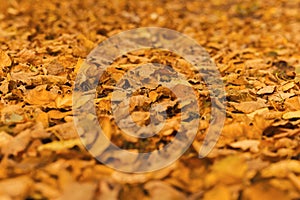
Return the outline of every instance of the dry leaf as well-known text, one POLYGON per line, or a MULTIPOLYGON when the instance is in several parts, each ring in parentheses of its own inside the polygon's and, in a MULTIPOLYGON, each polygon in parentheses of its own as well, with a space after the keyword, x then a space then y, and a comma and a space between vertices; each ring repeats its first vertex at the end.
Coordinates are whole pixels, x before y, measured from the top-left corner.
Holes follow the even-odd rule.
POLYGON ((246 188, 242 196, 243 199, 252 200, 262 199, 267 200, 276 200, 274 199, 286 200, 290 199, 285 192, 284 192, 273 187, 268 183, 265 181, 266 182, 257 183, 246 188))
POLYGON ((214 200, 216 199, 229 200, 231 199, 231 195, 229 190, 228 190, 226 186, 222 185, 218 185, 216 186, 212 189, 205 193, 204 196, 203 200, 214 200))
POLYGON ((47 86, 48 85, 40 85, 29 91, 26 96, 25 99, 26 102, 33 105, 39 105, 46 106, 55 107, 55 103, 54 102, 58 95, 57 93, 46 90, 47 86))
POLYGON ((38 151, 48 150, 55 151, 59 151, 67 149, 72 148, 75 146, 77 146, 81 147, 82 145, 81 140, 79 139, 68 139, 70 140, 56 141, 42 145, 38 147, 38 151))
POLYGON ((246 150, 250 149, 251 152, 255 153, 259 152, 259 148, 258 147, 260 143, 260 141, 256 140, 241 140, 243 141, 238 141, 230 144, 231 147, 235 148, 239 148, 245 151, 246 150))
POLYGON ((19 104, 15 105, 6 106, 2 109, 1 109, 0 113, 1 115, 0 122, 7 124, 15 123, 19 123, 24 122, 26 121, 26 117, 24 111, 24 109, 22 109, 22 104, 19 104))
MULTIPOLYGON (((157 1, 153 3, 141 1, 79 1, 46 1, 42 4, 35 1, 3 0, 0 4, 0 125, 0 199, 110 199, 114 200, 187 199, 193 200, 204 199, 267 199, 300 199, 299 160, 300 103, 299 98, 300 69, 299 64, 299 0, 283 0, 281 4, 265 1, 240 1, 226 2, 219 0, 205 2, 205 13, 201 9, 203 1, 157 1), (130 158, 119 152, 112 152, 116 159, 111 159, 106 150, 109 143, 104 141, 102 136, 98 137, 94 127, 89 125, 97 120, 108 139, 121 148, 134 152, 151 152, 171 143, 181 124, 188 122, 192 114, 200 114, 198 134, 192 145, 174 164, 159 171, 142 174, 121 173, 100 163, 84 150, 79 139, 79 134, 95 153, 112 164, 122 163, 132 170, 147 164, 157 166, 160 162, 151 157, 141 164, 138 156, 130 158), (121 45, 106 49, 96 58, 86 58, 91 49, 107 38, 140 25, 146 26, 167 27, 188 35, 206 48, 211 59, 194 48, 184 49, 188 44, 174 39, 173 34, 156 35, 152 41, 159 46, 155 41, 162 40, 175 47, 177 53, 155 49, 142 49, 124 54, 113 60, 108 56, 123 50, 121 45), (211 111, 220 107, 211 108, 211 95, 219 95, 220 88, 216 88, 208 80, 215 81, 215 74, 206 61, 214 62, 222 75, 227 100, 226 119, 220 139, 207 158, 199 159, 197 154, 204 141, 210 123, 218 121, 211 111), (129 112, 120 114, 122 119, 132 118, 142 126, 149 123, 149 108, 158 120, 164 121, 163 128, 151 138, 140 138, 129 136, 115 122, 111 107, 112 92, 121 103, 124 98, 130 98, 129 112), (80 108, 87 103, 92 98, 97 114, 87 114, 83 122, 87 130, 74 127, 73 118, 83 116, 85 110, 73 117, 73 107, 80 108), (73 87, 75 79, 79 80, 80 85, 84 90, 77 102, 72 102, 73 87), (143 67, 148 63, 157 63, 170 67, 184 76, 174 81, 177 74, 159 67, 143 67), (188 59, 197 54, 199 66, 193 66, 183 57, 182 52, 189 54, 188 59), (184 94, 187 81, 197 97, 197 102, 184 94), (134 83, 136 87, 132 98, 121 92, 120 88, 131 89, 134 83), (157 85, 155 78, 175 86, 170 89, 157 85), (184 113, 182 108, 187 108, 198 103, 200 110, 184 113), (107 64, 112 64, 99 78, 95 72, 107 64), (185 96, 180 102, 172 90, 185 96), (85 61, 93 64, 89 70, 85 61), (98 84, 98 88, 90 88, 94 83, 98 84), (108 60, 98 63, 103 56, 108 60), (82 68, 87 74, 78 74, 82 68), (91 89, 96 89, 96 95, 92 94, 91 89), (166 110, 167 120, 162 116, 166 110), (124 75, 130 77, 125 82, 124 75), (82 151, 76 150, 78 144, 82 151)), ((149 35, 145 34, 141 40, 134 36, 126 48, 130 48, 135 41, 144 46, 149 35)), ((150 132, 145 129, 140 129, 138 135, 150 132)), ((183 138, 190 130, 183 130, 183 138)), ((118 44, 124 44, 122 39, 118 44)))
POLYGON ((58 60, 54 60, 48 64, 46 68, 48 73, 48 74, 53 75, 58 75, 64 72, 64 67, 58 60))
POLYGON ((296 111, 290 112, 288 112, 282 115, 283 120, 284 119, 287 119, 300 118, 300 110, 296 111))
POLYGON ((72 105, 72 95, 70 94, 66 94, 63 96, 59 96, 55 99, 56 107, 59 108, 70 108, 72 105))
POLYGON ((264 87, 257 92, 258 95, 267 94, 271 94, 275 91, 275 87, 277 86, 266 86, 264 87))
POLYGON ((293 88, 294 86, 295 88, 295 83, 293 82, 289 82, 285 84, 282 86, 282 89, 284 92, 288 90, 293 88))
POLYGON ((149 193, 152 200, 162 200, 160 199, 169 200, 182 200, 186 199, 185 195, 182 193, 176 190, 169 185, 161 181, 151 181, 147 183, 146 183, 144 187, 148 192, 149 193))
POLYGON ((44 138, 49 136, 49 135, 44 129, 42 124, 40 123, 36 123, 35 125, 21 132, 11 140, 11 142, 4 147, 3 146, 2 152, 7 155, 13 154, 11 155, 16 155, 20 152, 24 151, 27 147, 30 142, 33 138, 44 138))
POLYGON ((27 196, 29 190, 31 189, 33 182, 28 176, 20 176, 14 178, 3 180, 0 181, 0 194, 4 194, 8 195, 11 199, 25 199, 27 196))
POLYGON ((260 100, 258 101, 252 101, 242 102, 238 104, 239 103, 232 103, 235 108, 240 111, 246 114, 248 114, 255 111, 260 109, 265 108, 268 106, 264 101, 260 100))
POLYGON ((7 146, 13 139, 13 137, 5 132, 3 131, 1 131, 0 134, 0 149, 7 146))
POLYGON ((121 198, 119 198, 119 194, 121 187, 121 186, 115 183, 111 183, 107 181, 101 181, 99 184, 99 189, 100 193, 101 194, 97 195, 97 200, 107 199, 108 200, 117 200, 121 198))
POLYGON ((220 182, 228 184, 236 183, 240 183, 243 179, 244 178, 247 171, 248 167, 244 159, 239 156, 235 155, 231 156, 228 156, 214 163, 211 174, 215 175, 218 181, 216 182, 220 182))
POLYGON ((271 164, 270 166, 262 170, 261 173, 262 177, 287 177, 290 172, 299 173, 300 173, 300 161, 294 160, 283 160, 276 163, 271 164))
POLYGON ((261 115, 265 113, 268 113, 269 109, 267 108, 264 108, 256 110, 255 111, 248 114, 247 113, 247 118, 248 116, 251 120, 255 120, 254 119, 256 115, 261 115))
POLYGON ((94 195, 96 188, 96 184, 91 182, 92 183, 82 183, 74 182, 70 184, 64 189, 64 190, 62 195, 58 198, 56 199, 61 200, 69 199, 76 200, 81 200, 85 199, 86 200, 90 200, 94 199, 94 195))
POLYGON ((5 52, 0 49, 0 65, 1 69, 3 67, 11 66, 12 62, 10 58, 5 52))

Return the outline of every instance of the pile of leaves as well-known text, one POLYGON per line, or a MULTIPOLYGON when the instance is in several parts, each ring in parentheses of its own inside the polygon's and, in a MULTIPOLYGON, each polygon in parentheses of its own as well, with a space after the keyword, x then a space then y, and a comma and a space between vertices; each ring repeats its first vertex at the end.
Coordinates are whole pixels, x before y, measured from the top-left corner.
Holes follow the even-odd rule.
POLYGON ((122 0, 102 1, 88 0, 82 1, 52 0, 41 3, 36 0, 17 1, 13 0, 5 1, 1 0, 0 8, 0 199, 166 199, 203 199, 207 200, 222 199, 265 199, 280 200, 300 198, 300 32, 300 0, 260 1, 245 1, 195 0, 184 2, 179 0, 169 1, 128 1, 122 0), (209 155, 202 159, 198 159, 198 151, 202 144, 211 118, 209 93, 201 78, 191 70, 185 60, 171 52, 148 50, 129 53, 116 60, 101 79, 98 87, 95 103, 100 124, 106 135, 118 146, 133 151, 148 152, 161 147, 172 140, 176 133, 180 110, 172 93, 164 87, 136 91, 131 102, 130 111, 135 122, 142 125, 149 123, 149 106, 161 102, 168 107, 168 122, 161 133, 150 139, 139 140, 122 133, 111 117, 110 98, 117 81, 127 72, 142 64, 153 62, 169 65, 177 71, 185 75, 197 93, 201 112, 199 131, 193 144, 181 158, 168 167, 154 172, 139 174, 123 173, 112 169, 100 163, 90 155, 82 144, 73 123, 72 100, 74 82, 78 71, 90 51, 102 41, 111 36, 122 31, 145 26, 155 26, 173 29, 183 33, 193 38, 208 51, 221 73, 226 88, 226 120, 218 143, 209 155))

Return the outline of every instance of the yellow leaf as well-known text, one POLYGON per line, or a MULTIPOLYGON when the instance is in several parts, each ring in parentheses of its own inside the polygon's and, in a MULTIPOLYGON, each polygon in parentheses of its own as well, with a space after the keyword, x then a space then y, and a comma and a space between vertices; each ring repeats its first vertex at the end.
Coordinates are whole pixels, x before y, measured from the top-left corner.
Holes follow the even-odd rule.
POLYGON ((12 62, 10 58, 5 52, 0 49, 0 67, 4 67, 9 66, 13 63, 12 62))
POLYGON ((284 114, 283 114, 282 118, 285 119, 300 118, 300 110, 296 111, 288 112, 284 114))
POLYGON ((241 140, 243 141, 238 141, 231 144, 229 145, 234 148, 238 148, 244 150, 244 151, 250 149, 250 151, 254 152, 258 152, 259 150, 258 145, 259 147, 260 141, 256 140, 241 140))
POLYGON ((234 156, 230 156, 223 158, 223 159, 216 162, 214 164, 212 167, 212 173, 216 173, 218 175, 218 179, 224 183, 236 183, 240 182, 244 178, 245 174, 247 171, 248 167, 245 161, 240 156, 232 155, 234 156))
POLYGON ((261 173, 262 177, 285 177, 291 172, 300 173, 300 161, 292 160, 285 160, 278 162, 271 165, 263 170, 262 171, 261 173))
POLYGON ((77 145, 77 146, 81 146, 82 144, 80 139, 72 139, 68 140, 56 141, 49 143, 45 144, 38 147, 38 151, 47 150, 57 151, 61 150, 68 149, 72 148, 77 145))
POLYGON ((221 185, 217 185, 217 186, 213 188, 213 189, 209 191, 204 194, 204 198, 202 199, 207 200, 215 200, 220 199, 224 200, 228 200, 232 199, 230 197, 230 195, 231 197, 230 192, 225 186, 221 185))

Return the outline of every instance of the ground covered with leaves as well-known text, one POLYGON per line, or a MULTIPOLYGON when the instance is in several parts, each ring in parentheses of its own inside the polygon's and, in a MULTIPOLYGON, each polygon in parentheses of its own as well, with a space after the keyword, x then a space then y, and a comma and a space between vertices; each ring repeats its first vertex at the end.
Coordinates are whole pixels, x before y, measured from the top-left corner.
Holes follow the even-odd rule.
MULTIPOLYGON (((251 200, 258 199, 273 200, 300 199, 300 14, 300 0, 258 1, 224 1, 220 0, 170 1, 103 1, 89 0, 83 1, 51 0, 47 1, 27 0, 1 0, 0 5, 0 185, 0 199, 87 199, 190 199, 221 200, 240 199, 251 200), (111 94, 117 81, 128 71, 141 64, 155 62, 168 65, 185 75, 199 96, 198 102, 201 107, 199 131, 193 144, 181 158, 170 166, 155 172, 138 174, 126 174, 107 167, 93 158, 82 145, 73 123, 72 100, 74 81, 78 71, 89 52, 105 39, 122 31, 145 26, 155 26, 169 28, 183 33, 193 38, 207 50, 219 69, 226 87, 226 119, 221 136, 216 146, 206 158, 199 159, 198 154, 211 118, 209 92, 199 76, 188 70, 190 66, 180 57, 169 52, 155 50, 132 52, 115 61, 100 81, 95 102, 100 123, 107 136, 118 146, 133 151, 151 151, 159 148, 171 141, 178 128, 180 109, 171 92, 162 87, 137 91, 131 101, 130 110, 133 120, 139 124, 147 124, 149 120, 149 107, 157 102, 168 105, 168 122, 161 133, 150 139, 139 140, 125 135, 118 129, 111 116, 110 102, 111 94)), ((168 74, 162 78, 168 79, 168 74)))

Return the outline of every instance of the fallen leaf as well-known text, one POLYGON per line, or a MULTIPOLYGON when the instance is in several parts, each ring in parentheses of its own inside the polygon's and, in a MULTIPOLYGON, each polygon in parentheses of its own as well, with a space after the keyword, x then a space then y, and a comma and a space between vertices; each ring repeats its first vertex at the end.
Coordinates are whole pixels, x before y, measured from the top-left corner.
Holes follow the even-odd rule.
POLYGON ((300 110, 300 98, 299 96, 296 96, 289 98, 284 101, 286 102, 284 102, 287 107, 289 110, 290 111, 295 111, 300 110))
POLYGON ((161 181, 151 181, 147 183, 146 183, 144 187, 148 192, 152 200, 162 200, 160 199, 169 200, 182 200, 186 199, 185 195, 179 191, 175 189, 166 183, 161 181))
POLYGON ((264 182, 257 183, 253 185, 247 187, 243 193, 242 198, 242 199, 253 200, 261 199, 268 200, 288 200, 290 199, 285 192, 282 191, 275 188, 268 183, 269 182, 264 181, 264 182))
POLYGON ((228 184, 238 183, 242 182, 248 169, 248 167, 245 160, 241 157, 237 155, 232 155, 224 158, 215 162, 212 167, 212 170, 209 175, 205 177, 205 183, 206 187, 209 187, 217 183, 221 183, 228 184))
POLYGON ((258 95, 267 94, 271 94, 275 91, 275 87, 277 86, 267 86, 265 87, 264 87, 257 92, 258 95))
POLYGON ((49 150, 54 151, 58 151, 66 149, 73 148, 75 146, 82 146, 81 140, 79 139, 71 139, 69 140, 56 141, 49 143, 45 144, 38 147, 38 151, 49 150))
POLYGON ((299 192, 300 190, 300 177, 295 175, 294 173, 290 173, 289 172, 288 177, 290 180, 298 190, 299 192))
POLYGON ((293 82, 288 82, 282 86, 282 90, 285 91, 286 91, 293 88, 295 85, 295 83, 293 82))
POLYGON ((62 112, 58 110, 49 110, 51 111, 47 112, 49 118, 52 119, 62 119, 67 116, 71 115, 73 113, 70 111, 66 112, 62 112))
POLYGON ((56 107, 59 108, 70 108, 72 105, 72 96, 71 94, 67 94, 63 96, 59 96, 55 99, 56 107))
POLYGON ((24 111, 24 109, 22 109, 22 104, 15 104, 17 105, 13 105, 5 106, 2 110, 1 108, 0 115, 0 122, 2 122, 6 124, 17 123, 25 122, 26 121, 26 117, 24 111))
POLYGON ((90 200, 94 199, 94 195, 96 188, 96 184, 92 182, 85 183, 73 182, 71 184, 67 185, 63 192, 63 194, 58 198, 56 199, 61 200, 69 199, 76 200, 80 200, 84 199, 86 200, 90 200))
POLYGON ((275 93, 271 96, 270 96, 269 100, 273 101, 282 102, 282 101, 287 99, 291 97, 297 95, 293 93, 280 92, 282 91, 275 93))
POLYGON ((240 111, 246 114, 248 114, 257 110, 258 110, 262 108, 266 108, 268 106, 264 101, 260 100, 261 101, 250 101, 238 103, 232 103, 235 108, 240 111))
POLYGON ((0 134, 0 148, 4 147, 10 143, 13 139, 13 136, 10 135, 3 131, 1 131, 0 134))
POLYGON ((119 198, 119 194, 121 187, 121 186, 115 183, 113 183, 106 181, 100 181, 99 186, 99 188, 100 194, 96 196, 98 197, 95 199, 100 200, 104 199, 111 200, 117 200, 121 198, 119 198))
POLYGON ((78 136, 77 131, 73 122, 71 122, 73 121, 65 123, 56 125, 47 129, 47 131, 52 133, 60 139, 62 140, 66 140, 71 139, 78 138, 78 136))
POLYGON ((256 110, 255 111, 248 114, 247 113, 247 118, 248 116, 251 120, 255 120, 254 119, 256 115, 261 115, 265 113, 268 113, 269 109, 267 108, 264 108, 256 110))
POLYGON ((288 112, 282 115, 283 120, 284 119, 287 119, 300 118, 300 110, 296 111, 288 112))
POLYGON ((5 52, 0 49, 0 65, 1 69, 3 67, 11 66, 12 62, 10 58, 5 52))
POLYGON ((218 185, 216 186, 212 189, 208 191, 204 194, 204 196, 203 200, 215 200, 220 199, 225 200, 229 200, 231 199, 231 195, 230 192, 226 186, 222 185, 218 185))
POLYGON ((276 163, 271 164, 270 166, 262 170, 261 173, 262 177, 278 177, 282 178, 287 177, 290 172, 299 173, 300 173, 300 161, 294 160, 283 160, 276 163))
POLYGON ((12 199, 26 199, 27 192, 31 189, 33 182, 28 176, 21 176, 17 177, 3 180, 0 181, 0 194, 7 194, 12 199))
POLYGON ((54 60, 48 64, 46 68, 48 73, 48 74, 53 75, 58 75, 64 72, 64 67, 58 60, 54 60))
POLYGON ((54 102, 55 100, 58 96, 58 94, 50 91, 46 90, 47 85, 40 85, 29 91, 26 96, 25 99, 26 102, 33 105, 39 105, 46 106, 55 107, 55 103, 54 102))
POLYGON ((46 183, 42 182, 38 182, 34 184, 34 189, 40 193, 44 196, 46 196, 50 198, 50 199, 54 199, 59 197, 61 194, 61 193, 57 187, 56 189, 56 187, 46 183))
POLYGON ((31 127, 26 129, 21 132, 16 136, 11 139, 10 143, 3 147, 2 152, 7 155, 13 154, 11 155, 16 155, 20 152, 24 151, 28 146, 28 145, 32 139, 39 138, 44 138, 49 137, 49 134, 45 131, 43 126, 42 123, 39 122, 37 123, 31 127))
POLYGON ((255 153, 259 152, 259 148, 258 147, 260 143, 260 141, 256 140, 241 140, 243 141, 238 141, 230 144, 231 147, 235 148, 239 148, 245 151, 246 150, 250 149, 251 152, 255 153))

